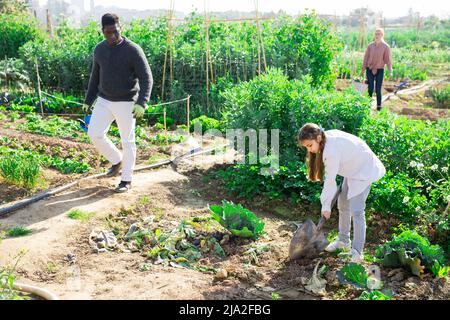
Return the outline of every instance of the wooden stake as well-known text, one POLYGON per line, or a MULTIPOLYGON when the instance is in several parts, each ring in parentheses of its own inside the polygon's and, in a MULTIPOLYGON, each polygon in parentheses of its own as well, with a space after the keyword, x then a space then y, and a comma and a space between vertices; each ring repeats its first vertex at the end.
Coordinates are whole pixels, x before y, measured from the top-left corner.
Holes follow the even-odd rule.
MULTIPOLYGON (((162 79, 161 100, 164 100, 165 79, 166 75, 167 58, 169 47, 170 46, 171 47, 172 45, 171 40, 172 40, 171 36, 172 30, 172 25, 171 27, 172 21, 172 17, 174 5, 174 1, 172 0, 171 0, 169 9, 168 14, 168 30, 166 40, 166 46, 164 62, 162 79)), ((173 76, 173 71, 171 71, 171 81, 173 76)), ((171 57, 170 55, 170 62, 168 63, 172 63, 171 57)))
POLYGON ((43 115, 43 111, 42 98, 40 82, 39 70, 38 68, 37 57, 35 60, 36 75, 37 77, 38 93, 39 101, 41 112, 42 117, 43 115))
POLYGON ((205 65, 206 69, 205 71, 206 77, 206 110, 208 113, 209 107, 209 57, 209 26, 207 21, 206 23, 207 18, 206 3, 207 0, 205 0, 204 4, 205 24, 205 31, 206 51, 205 65))
MULTIPOLYGON (((255 0, 255 6, 256 18, 258 37, 258 54, 259 64, 261 64, 261 60, 260 55, 261 55, 260 50, 261 48, 264 65, 264 71, 268 70, 267 69, 267 65, 266 61, 264 45, 260 23, 259 10, 259 0, 255 0)), ((259 66, 259 71, 261 74, 261 69, 259 66)))
POLYGON ((190 96, 188 96, 187 101, 187 128, 189 134, 190 126, 190 96))
POLYGON ((46 10, 47 27, 47 31, 49 34, 50 38, 53 38, 53 30, 52 19, 51 14, 49 9, 46 10))
POLYGON ((166 107, 165 105, 163 110, 164 125, 165 135, 166 145, 168 145, 168 134, 167 130, 166 115, 166 107))
POLYGON ((5 77, 5 82, 7 91, 9 92, 8 74, 8 59, 6 55, 5 56, 5 61, 4 59, 5 63, 4 69, 5 77))

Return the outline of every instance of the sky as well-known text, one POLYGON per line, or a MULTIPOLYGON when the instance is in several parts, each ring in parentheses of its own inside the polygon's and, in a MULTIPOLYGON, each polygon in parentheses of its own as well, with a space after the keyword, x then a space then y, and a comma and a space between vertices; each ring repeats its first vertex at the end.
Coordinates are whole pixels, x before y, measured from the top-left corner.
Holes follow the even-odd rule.
MULTIPOLYGON (((338 15, 347 14, 354 9, 364 7, 368 7, 375 12, 382 11, 384 17, 389 18, 403 16, 407 15, 409 8, 412 8, 415 12, 419 12, 421 16, 435 15, 442 18, 446 18, 450 17, 450 1, 446 0, 357 0, 259 0, 259 11, 266 12, 283 10, 290 14, 296 14, 300 11, 303 12, 305 8, 314 9, 321 14, 336 14, 338 15)), ((243 11, 253 11, 255 7, 255 0, 175 0, 175 10, 187 13, 193 11, 196 7, 199 12, 204 12, 206 2, 206 8, 210 11, 226 11, 230 10, 243 11)), ((131 9, 168 9, 170 1, 166 0, 95 0, 95 5, 114 6, 131 9)), ((45 4, 47 0, 40 0, 40 4, 45 4)), ((86 9, 90 1, 85 0, 86 9)))

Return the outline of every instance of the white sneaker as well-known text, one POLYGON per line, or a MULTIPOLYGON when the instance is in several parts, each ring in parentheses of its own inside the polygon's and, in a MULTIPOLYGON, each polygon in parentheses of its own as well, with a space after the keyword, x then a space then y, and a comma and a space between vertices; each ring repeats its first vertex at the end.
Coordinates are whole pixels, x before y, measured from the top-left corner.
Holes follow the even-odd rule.
POLYGON ((334 252, 339 249, 345 249, 349 250, 351 245, 350 244, 346 244, 343 242, 339 240, 336 240, 329 244, 325 249, 326 251, 330 252, 334 252))
POLYGON ((353 249, 352 248, 350 253, 351 257, 351 262, 360 264, 363 260, 363 256, 362 252, 361 255, 357 250, 353 249))

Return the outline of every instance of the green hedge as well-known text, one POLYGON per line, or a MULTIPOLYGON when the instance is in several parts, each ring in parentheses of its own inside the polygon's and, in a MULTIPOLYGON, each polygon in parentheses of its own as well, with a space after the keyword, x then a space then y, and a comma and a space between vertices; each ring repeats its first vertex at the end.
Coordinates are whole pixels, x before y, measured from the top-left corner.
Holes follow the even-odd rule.
POLYGON ((343 92, 331 91, 313 86, 311 77, 306 76, 301 80, 290 80, 281 70, 271 69, 267 73, 225 91, 223 95, 225 101, 223 114, 225 127, 232 129, 280 129, 280 162, 284 165, 290 161, 305 157, 305 152, 297 148, 296 135, 298 130, 304 123, 311 122, 320 124, 327 129, 340 129, 357 135, 362 122, 370 115, 370 99, 356 92, 352 87, 343 92))
POLYGON ((0 14, 0 59, 4 59, 5 57, 12 58, 19 56, 19 48, 30 40, 40 39, 42 37, 42 33, 38 28, 37 20, 26 14, 7 14, 0 14))

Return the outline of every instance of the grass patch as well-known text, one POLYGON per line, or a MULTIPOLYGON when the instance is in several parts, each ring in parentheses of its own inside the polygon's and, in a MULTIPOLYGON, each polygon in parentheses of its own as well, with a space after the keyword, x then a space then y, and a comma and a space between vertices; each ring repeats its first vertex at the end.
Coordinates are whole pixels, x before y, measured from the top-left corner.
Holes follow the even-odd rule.
POLYGON ((79 220, 85 222, 89 221, 95 214, 94 212, 85 212, 79 209, 72 209, 67 213, 67 217, 71 218, 69 219, 79 220))
POLYGON ((147 195, 140 197, 138 201, 139 204, 142 205, 146 205, 150 203, 151 201, 149 196, 147 195))
POLYGON ((22 226, 16 226, 18 227, 14 227, 7 230, 7 235, 10 237, 20 237, 28 235, 32 233, 32 230, 22 226))
POLYGON ((31 189, 35 187, 41 174, 41 169, 39 161, 16 154, 9 154, 2 157, 0 161, 0 176, 7 182, 15 185, 22 186, 28 189, 31 189))
POLYGON ((58 270, 58 268, 56 264, 52 261, 47 261, 46 266, 46 272, 50 274, 55 274, 58 270))
POLYGON ((147 162, 149 165, 159 162, 159 161, 166 160, 167 157, 164 156, 160 154, 156 153, 156 154, 151 155, 148 160, 147 162))

